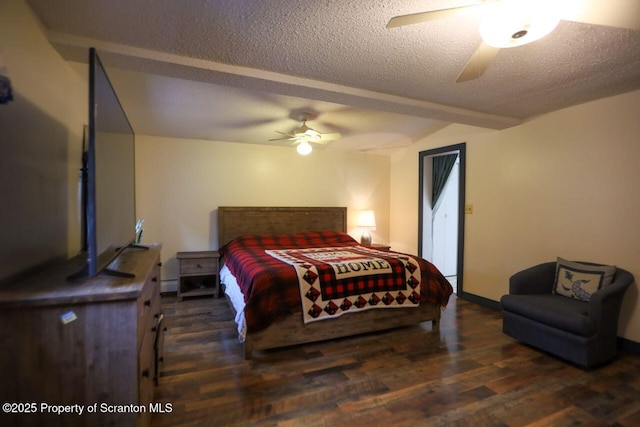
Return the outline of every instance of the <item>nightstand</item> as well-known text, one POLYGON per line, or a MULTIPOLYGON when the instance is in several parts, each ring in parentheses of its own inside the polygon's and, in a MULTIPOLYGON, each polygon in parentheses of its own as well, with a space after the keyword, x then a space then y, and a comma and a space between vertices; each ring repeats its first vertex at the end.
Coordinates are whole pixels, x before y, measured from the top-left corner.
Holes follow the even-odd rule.
POLYGON ((219 295, 219 255, 218 251, 199 251, 195 252, 178 252, 176 256, 180 264, 179 269, 177 297, 180 302, 185 297, 208 295, 213 295, 216 299, 219 295))
POLYGON ((380 244, 372 243, 370 246, 371 248, 383 250, 390 250, 390 245, 380 244))

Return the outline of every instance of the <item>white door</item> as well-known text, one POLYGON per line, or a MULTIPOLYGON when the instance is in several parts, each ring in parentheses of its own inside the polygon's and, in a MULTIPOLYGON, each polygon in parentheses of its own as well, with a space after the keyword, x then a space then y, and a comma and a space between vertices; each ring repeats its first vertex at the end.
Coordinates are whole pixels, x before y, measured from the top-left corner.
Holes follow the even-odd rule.
POLYGON ((458 215, 459 209, 458 205, 459 159, 452 169, 441 197, 440 204, 433 218, 433 264, 436 265, 445 276, 455 276, 457 271, 457 252, 458 230, 458 215))

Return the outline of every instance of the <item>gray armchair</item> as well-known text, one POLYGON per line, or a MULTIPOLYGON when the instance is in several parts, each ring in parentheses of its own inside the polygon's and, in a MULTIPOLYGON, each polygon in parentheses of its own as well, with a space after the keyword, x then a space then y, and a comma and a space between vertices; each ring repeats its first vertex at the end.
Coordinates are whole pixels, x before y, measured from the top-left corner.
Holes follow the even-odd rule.
POLYGON ((553 293, 553 288, 556 271, 556 262, 548 262, 527 269, 513 275, 509 283, 509 294, 502 297, 500 302, 503 316, 503 332, 511 337, 588 369, 614 359, 617 353, 617 330, 620 309, 625 292, 634 280, 633 275, 625 270, 618 268, 611 284, 593 293, 588 301, 584 301, 553 293))

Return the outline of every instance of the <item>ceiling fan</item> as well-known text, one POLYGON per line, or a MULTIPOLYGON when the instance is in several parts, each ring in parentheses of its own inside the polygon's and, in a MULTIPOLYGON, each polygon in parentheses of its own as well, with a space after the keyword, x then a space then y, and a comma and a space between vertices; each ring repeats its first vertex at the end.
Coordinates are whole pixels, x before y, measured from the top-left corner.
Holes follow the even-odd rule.
POLYGON ((341 133, 321 133, 307 126, 306 122, 310 117, 310 113, 302 113, 300 120, 302 124, 290 133, 276 131, 285 137, 283 138, 270 139, 269 141, 280 141, 287 140, 294 141, 292 145, 297 145, 297 150, 299 154, 306 155, 312 151, 312 147, 310 143, 324 144, 330 141, 341 139, 341 133))
POLYGON ((483 40, 456 80, 460 82, 476 79, 482 76, 501 48, 520 46, 538 40, 553 31, 561 19, 570 21, 636 30, 640 30, 640 0, 480 0, 468 5, 393 17, 387 24, 387 28, 392 28, 453 17, 471 10, 480 10, 482 17, 479 30, 483 40))

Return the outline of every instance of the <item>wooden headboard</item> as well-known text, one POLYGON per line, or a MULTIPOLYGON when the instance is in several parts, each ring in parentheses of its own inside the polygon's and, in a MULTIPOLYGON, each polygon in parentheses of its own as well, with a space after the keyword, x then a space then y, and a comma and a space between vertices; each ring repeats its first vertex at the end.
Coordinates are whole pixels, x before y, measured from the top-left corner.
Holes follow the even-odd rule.
POLYGON ((312 231, 347 231, 347 207, 218 207, 218 237, 219 247, 221 247, 236 237, 247 234, 285 234, 312 231))

